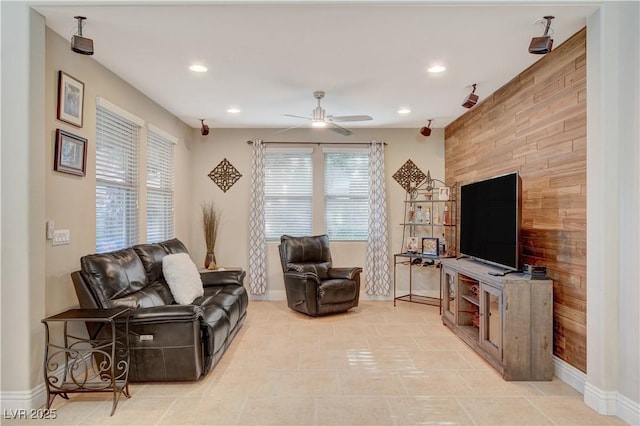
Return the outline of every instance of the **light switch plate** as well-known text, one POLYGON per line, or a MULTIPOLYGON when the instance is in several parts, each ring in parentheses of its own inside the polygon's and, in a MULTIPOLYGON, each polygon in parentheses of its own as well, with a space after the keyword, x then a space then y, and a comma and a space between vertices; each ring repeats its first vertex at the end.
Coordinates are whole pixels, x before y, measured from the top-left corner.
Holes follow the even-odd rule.
POLYGON ((46 238, 50 240, 52 240, 54 237, 55 225, 54 221, 47 221, 46 225, 47 227, 46 234, 46 238))
POLYGON ((70 230, 68 229, 64 229, 60 230, 55 230, 52 244, 55 246, 56 245, 62 245, 69 244, 70 242, 70 230))

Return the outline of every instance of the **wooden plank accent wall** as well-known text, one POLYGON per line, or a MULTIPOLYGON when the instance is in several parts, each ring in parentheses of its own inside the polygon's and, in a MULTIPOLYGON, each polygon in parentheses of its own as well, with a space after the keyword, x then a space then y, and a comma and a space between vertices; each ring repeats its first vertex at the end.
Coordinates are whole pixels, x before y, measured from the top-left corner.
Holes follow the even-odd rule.
POLYGON ((586 29, 583 29, 445 128, 445 182, 463 184, 518 170, 522 178, 523 194, 522 228, 523 258, 525 263, 547 265, 549 277, 554 280, 554 354, 581 371, 586 372, 586 29))

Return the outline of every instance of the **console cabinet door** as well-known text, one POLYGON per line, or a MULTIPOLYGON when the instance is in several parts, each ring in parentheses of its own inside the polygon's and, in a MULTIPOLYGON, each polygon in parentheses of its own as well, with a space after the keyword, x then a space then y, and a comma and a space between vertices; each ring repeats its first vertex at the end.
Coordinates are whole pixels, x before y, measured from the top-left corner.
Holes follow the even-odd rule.
POLYGON ((457 298, 457 273, 444 266, 441 270, 442 278, 441 276, 442 294, 442 308, 443 316, 455 324, 457 324, 457 320, 456 316, 458 303, 457 298))
POLYGON ((502 290, 481 282, 480 285, 480 310, 481 314, 480 329, 480 345, 498 361, 502 362, 503 344, 503 327, 504 321, 503 298, 502 290))

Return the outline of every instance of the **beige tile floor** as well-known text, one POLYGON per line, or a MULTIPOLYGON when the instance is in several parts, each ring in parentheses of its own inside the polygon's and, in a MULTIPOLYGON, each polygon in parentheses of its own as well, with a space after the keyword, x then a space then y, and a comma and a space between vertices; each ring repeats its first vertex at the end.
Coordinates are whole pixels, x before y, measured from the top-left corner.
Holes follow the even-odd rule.
POLYGON ((289 310, 284 302, 257 302, 250 302, 247 321, 218 366, 201 381, 192 383, 137 383, 130 386, 132 397, 121 401, 114 415, 110 417, 111 400, 106 394, 71 395, 68 401, 58 398, 53 403, 57 416, 55 420, 26 421, 3 420, 1 424, 124 425, 621 425, 626 424, 616 417, 601 416, 583 404, 581 395, 558 379, 548 382, 505 382, 495 371, 441 324, 437 307, 401 302, 394 308, 392 303, 364 301, 349 313, 320 318, 309 318, 289 310))

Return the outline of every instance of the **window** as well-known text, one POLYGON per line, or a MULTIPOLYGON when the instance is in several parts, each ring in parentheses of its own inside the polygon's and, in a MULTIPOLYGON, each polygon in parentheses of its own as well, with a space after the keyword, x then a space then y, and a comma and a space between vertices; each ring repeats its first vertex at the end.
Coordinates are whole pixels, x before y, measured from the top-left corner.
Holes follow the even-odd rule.
POLYGON ((331 240, 354 241, 364 241, 368 240, 369 158, 368 150, 336 148, 317 150, 315 154, 313 149, 267 148, 265 159, 265 232, 267 241, 278 241, 283 234, 298 236, 326 233, 331 240), (324 193, 317 193, 314 200, 314 188, 324 193), (322 214, 314 220, 313 215, 317 212, 322 214))
POLYGON ((138 158, 139 130, 143 123, 138 118, 98 97, 96 116, 96 251, 100 253, 124 248, 138 243, 139 230, 137 209, 138 199, 138 158))
POLYGON ((312 150, 289 150, 267 149, 265 157, 265 180, 264 184, 265 218, 265 234, 267 240, 279 240, 281 235, 285 234, 294 236, 311 235, 312 231, 312 191, 312 150))
POLYGON ((368 239, 368 210, 369 188, 369 156, 367 151, 350 151, 324 150, 324 188, 326 232, 331 240, 360 241, 368 239))
POLYGON ((174 147, 177 139, 148 124, 147 141, 147 174, 146 178, 147 200, 146 212, 147 242, 151 243, 166 240, 174 237, 174 147))

